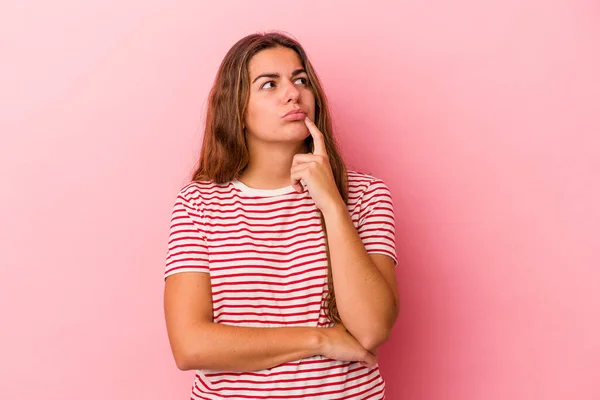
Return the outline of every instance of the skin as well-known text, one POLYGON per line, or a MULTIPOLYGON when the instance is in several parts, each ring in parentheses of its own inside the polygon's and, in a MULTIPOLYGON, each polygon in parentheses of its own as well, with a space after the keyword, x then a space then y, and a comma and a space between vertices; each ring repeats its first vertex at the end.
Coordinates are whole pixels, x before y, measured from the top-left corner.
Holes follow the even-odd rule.
POLYGON ((249 99, 244 119, 247 143, 250 154, 250 162, 238 179, 248 186, 263 189, 275 189, 291 185, 290 172, 295 154, 304 153, 304 140, 311 134, 304 120, 288 121, 282 118, 290 110, 300 108, 307 112, 307 116, 312 120, 315 113, 315 97, 308 83, 308 76, 305 72, 292 76, 293 71, 304 68, 300 59, 294 50, 282 47, 276 47, 261 51, 253 56, 248 66, 251 85, 249 99), (262 77, 255 81, 258 76, 267 73, 279 74, 280 78, 262 77))
POLYGON ((315 97, 308 83, 308 75, 304 72, 292 76, 293 72, 303 68, 301 60, 294 50, 283 47, 276 47, 261 51, 253 56, 248 66, 251 85, 249 99, 244 120, 247 143, 250 154, 250 163, 238 179, 248 186, 263 189, 272 189, 293 185, 300 193, 303 189, 299 180, 306 182, 310 194, 319 209, 324 210, 344 205, 343 200, 337 189, 323 140, 323 135, 313 122, 315 110, 315 97), (308 114, 304 120, 289 121, 282 118, 288 111, 299 107, 308 114), (304 141, 309 135, 313 135, 314 147, 313 153, 304 153, 304 141), (264 74, 278 74, 279 78, 267 77, 258 77, 264 74))

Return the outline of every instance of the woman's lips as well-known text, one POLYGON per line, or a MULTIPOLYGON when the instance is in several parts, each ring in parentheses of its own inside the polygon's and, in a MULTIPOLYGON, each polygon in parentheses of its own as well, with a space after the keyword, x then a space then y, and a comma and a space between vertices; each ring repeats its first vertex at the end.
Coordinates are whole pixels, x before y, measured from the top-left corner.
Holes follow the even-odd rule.
POLYGON ((304 120, 306 116, 307 115, 303 112, 295 112, 297 113, 292 113, 287 115, 283 117, 283 119, 291 121, 304 120))

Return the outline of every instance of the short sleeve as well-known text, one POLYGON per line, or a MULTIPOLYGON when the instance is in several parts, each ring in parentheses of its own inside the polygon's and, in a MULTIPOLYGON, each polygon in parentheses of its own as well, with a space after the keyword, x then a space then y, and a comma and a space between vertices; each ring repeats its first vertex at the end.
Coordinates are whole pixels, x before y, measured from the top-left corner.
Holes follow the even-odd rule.
POLYGON ((357 230, 360 237, 368 253, 376 253, 388 255, 394 260, 394 266, 396 267, 398 263, 395 246, 395 219, 393 202, 390 190, 384 182, 379 179, 375 179, 370 183, 361 196, 359 218, 357 230))
POLYGON ((208 249, 203 228, 203 218, 200 212, 186 199, 184 194, 180 193, 177 197, 173 208, 169 234, 168 247, 166 258, 165 279, 171 275, 182 272, 200 272, 209 273, 208 249))

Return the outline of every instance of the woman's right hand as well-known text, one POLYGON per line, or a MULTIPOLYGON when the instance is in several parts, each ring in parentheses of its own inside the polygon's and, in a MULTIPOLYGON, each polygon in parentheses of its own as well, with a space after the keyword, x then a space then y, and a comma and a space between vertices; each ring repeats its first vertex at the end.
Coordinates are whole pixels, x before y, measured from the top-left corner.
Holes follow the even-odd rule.
POLYGON ((374 366, 377 362, 377 357, 367 350, 363 348, 361 344, 349 333, 343 324, 340 323, 332 327, 324 328, 325 338, 322 348, 322 355, 329 358, 341 361, 358 361, 364 366, 374 366))

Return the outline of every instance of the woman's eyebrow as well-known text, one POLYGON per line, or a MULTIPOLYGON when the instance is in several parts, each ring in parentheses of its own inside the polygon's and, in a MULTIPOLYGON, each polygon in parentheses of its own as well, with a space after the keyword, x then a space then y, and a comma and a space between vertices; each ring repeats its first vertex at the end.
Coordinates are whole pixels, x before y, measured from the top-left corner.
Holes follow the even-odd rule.
MULTIPOLYGON (((256 82, 259 79, 264 77, 277 79, 280 78, 280 74, 276 73, 265 73, 267 74, 262 74, 257 76, 252 82, 252 83, 256 82)), ((299 68, 301 69, 297 69, 292 72, 291 77, 292 77, 301 73, 306 73, 305 69, 303 68, 299 68)))

